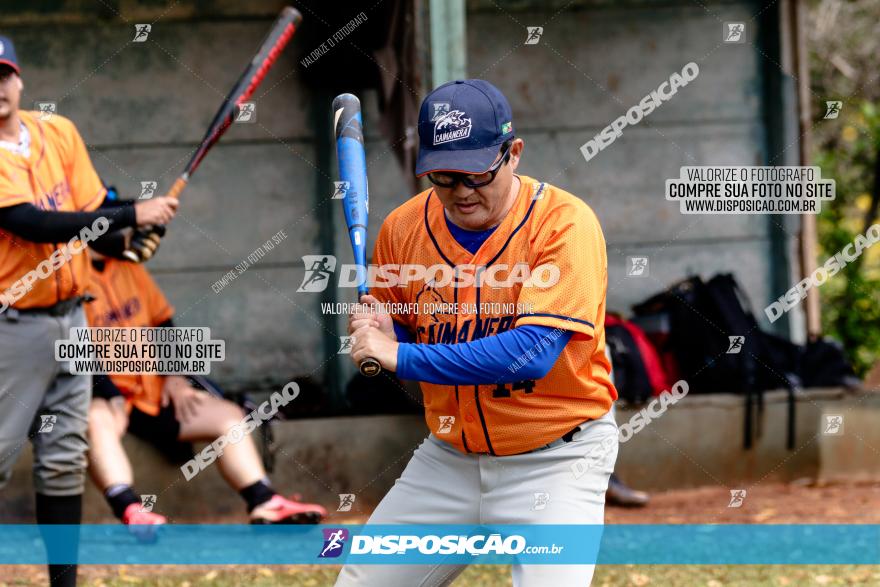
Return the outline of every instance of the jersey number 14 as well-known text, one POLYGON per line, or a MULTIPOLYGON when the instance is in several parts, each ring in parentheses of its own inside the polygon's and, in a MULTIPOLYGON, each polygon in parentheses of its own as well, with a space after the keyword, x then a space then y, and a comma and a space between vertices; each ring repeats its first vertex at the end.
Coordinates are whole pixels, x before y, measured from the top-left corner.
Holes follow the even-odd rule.
POLYGON ((532 393, 536 384, 536 380, 523 380, 521 381, 513 382, 509 389, 505 383, 498 383, 493 391, 493 398, 502 398, 511 397, 511 391, 523 391, 526 393, 532 393))

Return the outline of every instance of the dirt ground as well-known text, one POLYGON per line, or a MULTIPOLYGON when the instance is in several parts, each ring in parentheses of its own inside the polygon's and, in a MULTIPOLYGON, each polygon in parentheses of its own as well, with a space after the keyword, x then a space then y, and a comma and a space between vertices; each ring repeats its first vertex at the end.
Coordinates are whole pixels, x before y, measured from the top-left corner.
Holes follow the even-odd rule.
POLYGON ((606 508, 606 523, 613 524, 696 524, 711 523, 772 524, 843 524, 847 523, 880 524, 880 483, 815 485, 804 482, 792 484, 775 484, 765 483, 753 488, 743 487, 747 494, 740 508, 727 507, 730 501, 730 488, 712 487, 672 491, 654 494, 648 507, 641 509, 606 508))
MULTIPOLYGON (((647 524, 746 523, 750 524, 807 523, 845 523, 880 524, 880 483, 815 485, 806 483, 766 484, 753 488, 745 487, 746 495, 740 508, 730 508, 730 488, 706 487, 653 494, 649 507, 640 509, 606 508, 607 524, 647 524)), ((631 566, 599 567, 594 585, 613 587, 619 585, 705 585, 709 587, 757 585, 806 585, 851 584, 880 585, 880 567, 669 567, 631 566)), ((161 586, 181 585, 187 587, 210 585, 287 585, 320 587, 331 584, 338 569, 331 567, 188 566, 184 567, 158 566, 87 566, 80 569, 81 585, 112 587, 126 585, 161 586)), ((0 586, 46 585, 43 566, 0 566, 0 586)), ((455 585, 496 587, 509 584, 509 572, 504 567, 482 567, 470 568, 455 585)), ((335 518, 335 523, 362 523, 362 518, 335 518)))

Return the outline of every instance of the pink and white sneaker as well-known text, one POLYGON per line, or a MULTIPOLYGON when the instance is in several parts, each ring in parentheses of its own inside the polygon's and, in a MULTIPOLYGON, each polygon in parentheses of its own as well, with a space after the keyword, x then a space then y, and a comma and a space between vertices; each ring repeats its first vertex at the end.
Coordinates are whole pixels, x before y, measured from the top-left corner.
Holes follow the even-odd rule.
POLYGON ((122 523, 129 527, 129 531, 140 543, 153 543, 157 541, 158 537, 158 527, 167 524, 167 518, 163 515, 152 512, 142 511, 142 504, 138 503, 132 503, 126 507, 122 519, 122 523))
POLYGON ((167 523, 167 518, 163 515, 152 512, 145 511, 141 511, 142 507, 141 503, 132 503, 126 507, 122 520, 123 524, 128 525, 163 525, 167 523))
POLYGON ((326 509, 319 505, 315 504, 304 503, 276 494, 269 500, 256 507, 250 514, 250 524, 318 524, 327 514, 326 509))

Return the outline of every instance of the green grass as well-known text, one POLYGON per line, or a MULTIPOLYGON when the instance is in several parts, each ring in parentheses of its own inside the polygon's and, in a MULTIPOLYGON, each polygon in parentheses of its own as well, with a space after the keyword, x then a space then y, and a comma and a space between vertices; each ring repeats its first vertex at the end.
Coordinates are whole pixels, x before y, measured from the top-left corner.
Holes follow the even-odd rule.
MULTIPOLYGON (((880 585, 880 566, 704 566, 599 566, 592 585, 596 587, 634 586, 671 587, 773 587, 819 585, 880 585)), ((159 569, 128 566, 112 570, 112 576, 96 577, 93 571, 86 570, 80 584, 92 587, 131 587, 135 585, 146 587, 235 587, 242 585, 257 587, 332 587, 339 567, 313 566, 285 567, 225 567, 214 569, 188 570, 184 567, 159 569)), ((510 568, 505 566, 474 566, 467 569, 454 585, 464 587, 506 587, 510 585, 510 568)), ((36 585, 40 583, 8 581, 2 585, 36 585)))

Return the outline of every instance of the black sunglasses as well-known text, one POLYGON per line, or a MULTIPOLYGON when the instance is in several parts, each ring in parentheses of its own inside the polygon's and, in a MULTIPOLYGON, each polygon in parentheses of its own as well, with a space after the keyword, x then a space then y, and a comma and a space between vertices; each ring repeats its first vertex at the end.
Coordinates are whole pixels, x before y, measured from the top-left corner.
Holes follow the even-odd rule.
POLYGON ((500 152, 503 156, 485 172, 480 174, 469 174, 449 172, 434 172, 427 174, 429 180, 436 186, 447 188, 453 188, 457 186, 459 182, 470 188, 477 188, 485 186, 491 183, 495 178, 498 172, 503 165, 509 161, 510 157, 510 153, 514 139, 511 138, 503 144, 500 152))

